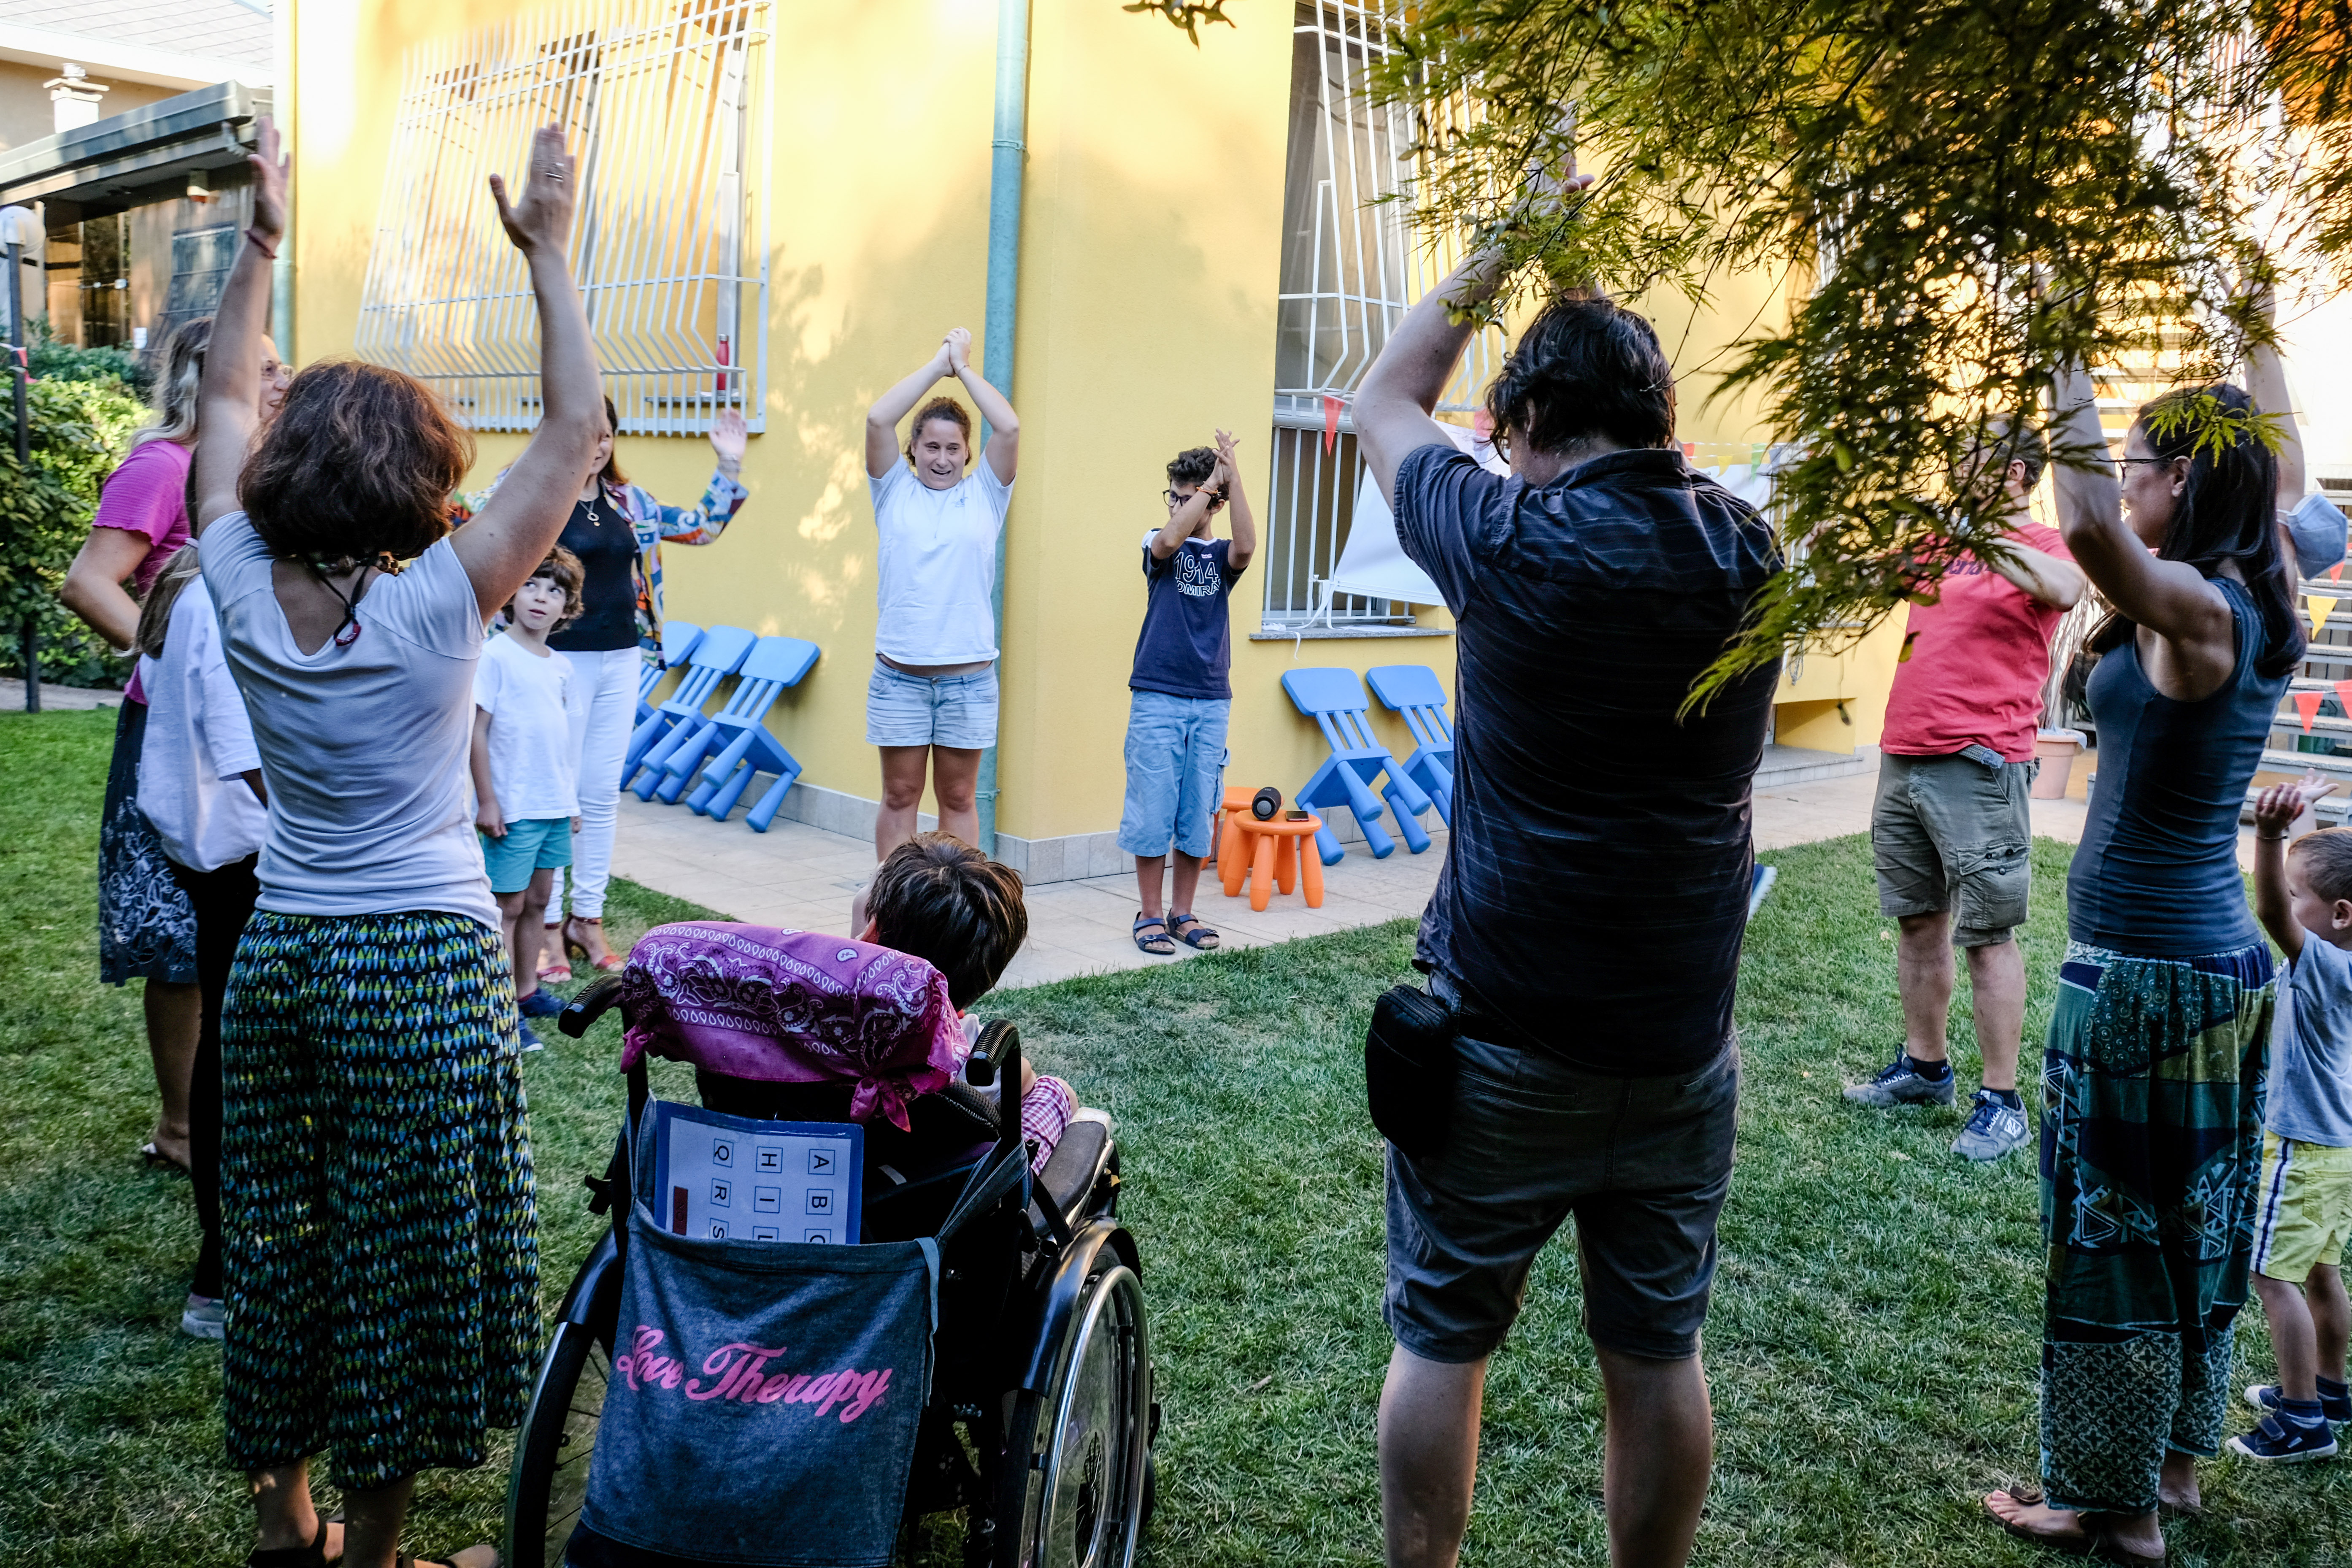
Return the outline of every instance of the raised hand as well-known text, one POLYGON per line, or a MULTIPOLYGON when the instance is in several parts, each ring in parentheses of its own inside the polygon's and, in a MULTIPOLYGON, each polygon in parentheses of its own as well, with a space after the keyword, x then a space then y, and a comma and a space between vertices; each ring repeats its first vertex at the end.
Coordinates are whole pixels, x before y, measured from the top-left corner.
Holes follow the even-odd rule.
POLYGON ((1214 444, 1219 455, 1220 464, 1229 473, 1238 470, 1238 461, 1234 439, 1231 433, 1223 429, 1217 429, 1214 433, 1214 444))
POLYGON ((271 118, 265 115, 257 119, 257 150, 246 159, 254 174, 254 226, 274 240, 285 233, 289 210, 289 164, 281 151, 281 137, 271 118))
POLYGON ((551 122, 534 133, 526 180, 520 197, 510 204, 506 184, 499 174, 489 174, 488 183, 508 237, 524 253, 551 252, 561 257, 569 239, 576 199, 574 160, 567 151, 563 128, 551 122))
POLYGON ((2254 805, 2257 832, 2270 837, 2283 837, 2311 805, 2336 790, 2335 783, 2312 771, 2294 783, 2275 784, 2264 789, 2254 805))
POLYGON ((943 349, 947 356, 950 374, 961 375, 968 365, 972 335, 968 329, 959 327, 949 331, 943 341, 943 349))
POLYGON ((720 462, 731 466, 740 466, 747 452, 747 424, 740 409, 730 407, 720 411, 714 421, 709 437, 720 462))

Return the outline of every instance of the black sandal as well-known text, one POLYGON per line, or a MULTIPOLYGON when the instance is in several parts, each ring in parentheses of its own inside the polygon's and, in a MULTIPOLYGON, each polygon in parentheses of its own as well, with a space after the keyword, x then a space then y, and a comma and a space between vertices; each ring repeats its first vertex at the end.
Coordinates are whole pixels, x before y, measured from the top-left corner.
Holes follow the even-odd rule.
POLYGON ((1139 912, 1130 931, 1136 946, 1144 952, 1159 956, 1173 955, 1175 945, 1167 932, 1166 922, 1161 917, 1148 917, 1139 912), (1147 937, 1143 932, 1147 927, 1159 927, 1159 934, 1147 937))
POLYGON ((330 1562, 341 1562, 341 1556, 331 1560, 325 1555, 324 1546, 329 1524, 339 1521, 340 1515, 335 1518, 320 1517, 314 1540, 308 1546, 264 1550, 257 1548, 248 1554, 247 1568, 325 1568, 330 1562))
POLYGON ((1167 927, 1178 940, 1199 951, 1215 951, 1221 943, 1220 934, 1202 921, 1192 912, 1170 915, 1167 927), (1188 921, 1194 929, 1189 931, 1182 929, 1188 921))

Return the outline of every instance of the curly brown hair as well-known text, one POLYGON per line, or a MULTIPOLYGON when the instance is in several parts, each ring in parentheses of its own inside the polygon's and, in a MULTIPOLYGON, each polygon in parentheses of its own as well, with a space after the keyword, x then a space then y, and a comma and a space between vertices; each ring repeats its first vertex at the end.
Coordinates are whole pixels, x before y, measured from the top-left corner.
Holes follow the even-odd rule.
POLYGON ((870 883, 867 907, 879 943, 929 962, 948 979, 952 1005, 961 1011, 992 988, 1024 941, 1029 929, 1021 876, 947 833, 930 831, 899 845, 879 865, 870 883))
POLYGON ((326 565, 415 558, 450 531, 447 499, 474 462, 474 441, 425 384, 394 369, 354 361, 333 361, 309 365, 292 379, 278 414, 247 457, 239 478, 239 500, 261 541, 279 558, 326 565))

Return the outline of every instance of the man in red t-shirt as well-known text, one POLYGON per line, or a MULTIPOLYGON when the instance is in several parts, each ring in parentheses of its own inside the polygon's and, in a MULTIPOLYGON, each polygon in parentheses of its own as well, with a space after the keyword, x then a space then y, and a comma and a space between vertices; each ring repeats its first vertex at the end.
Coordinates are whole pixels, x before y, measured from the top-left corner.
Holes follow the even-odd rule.
POLYGON ((1899 921, 1898 980, 1906 1037, 1892 1063, 1869 1081, 1847 1088, 1846 1099, 1875 1106, 1953 1103, 1956 1079, 1945 1045, 1957 946, 1968 953, 1982 1083, 1953 1152, 1973 1160, 1994 1160, 2025 1142, 2030 1128, 2015 1085, 2026 990, 2024 961, 2011 931, 2026 919, 2031 879, 2029 791, 2051 639, 2063 613, 2080 599, 2086 582, 2054 530, 2032 521, 2028 500, 2048 459, 2044 440, 2023 421, 1998 426, 1974 460, 1953 474, 1957 486, 2000 484, 2011 511, 2010 551, 1995 563, 1961 555, 1946 573, 1937 603, 1914 605, 1887 706, 1871 833, 1882 913, 1899 921))

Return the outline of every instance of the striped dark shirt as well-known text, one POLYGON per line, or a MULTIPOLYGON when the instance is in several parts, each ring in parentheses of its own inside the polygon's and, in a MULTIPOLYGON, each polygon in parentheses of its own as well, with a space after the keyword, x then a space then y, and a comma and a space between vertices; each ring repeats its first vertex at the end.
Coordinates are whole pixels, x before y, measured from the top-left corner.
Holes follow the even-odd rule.
POLYGON ((1666 448, 1616 451, 1582 463, 1547 486, 1492 475, 1449 445, 1413 451, 1399 470, 1394 508, 1402 546, 1436 582, 1457 622, 1456 775, 1450 851, 1421 926, 1418 963, 1448 982, 1468 1008, 1506 1026, 1489 1038, 1542 1048, 1585 1070, 1624 1076, 1670 1075, 1712 1060, 1730 1039, 1734 990, 1752 865, 1749 790, 1766 737, 1779 667, 1757 671, 1719 694, 1703 714, 1675 716, 1697 676, 1721 651, 1780 560, 1769 530, 1748 507, 1666 448))

